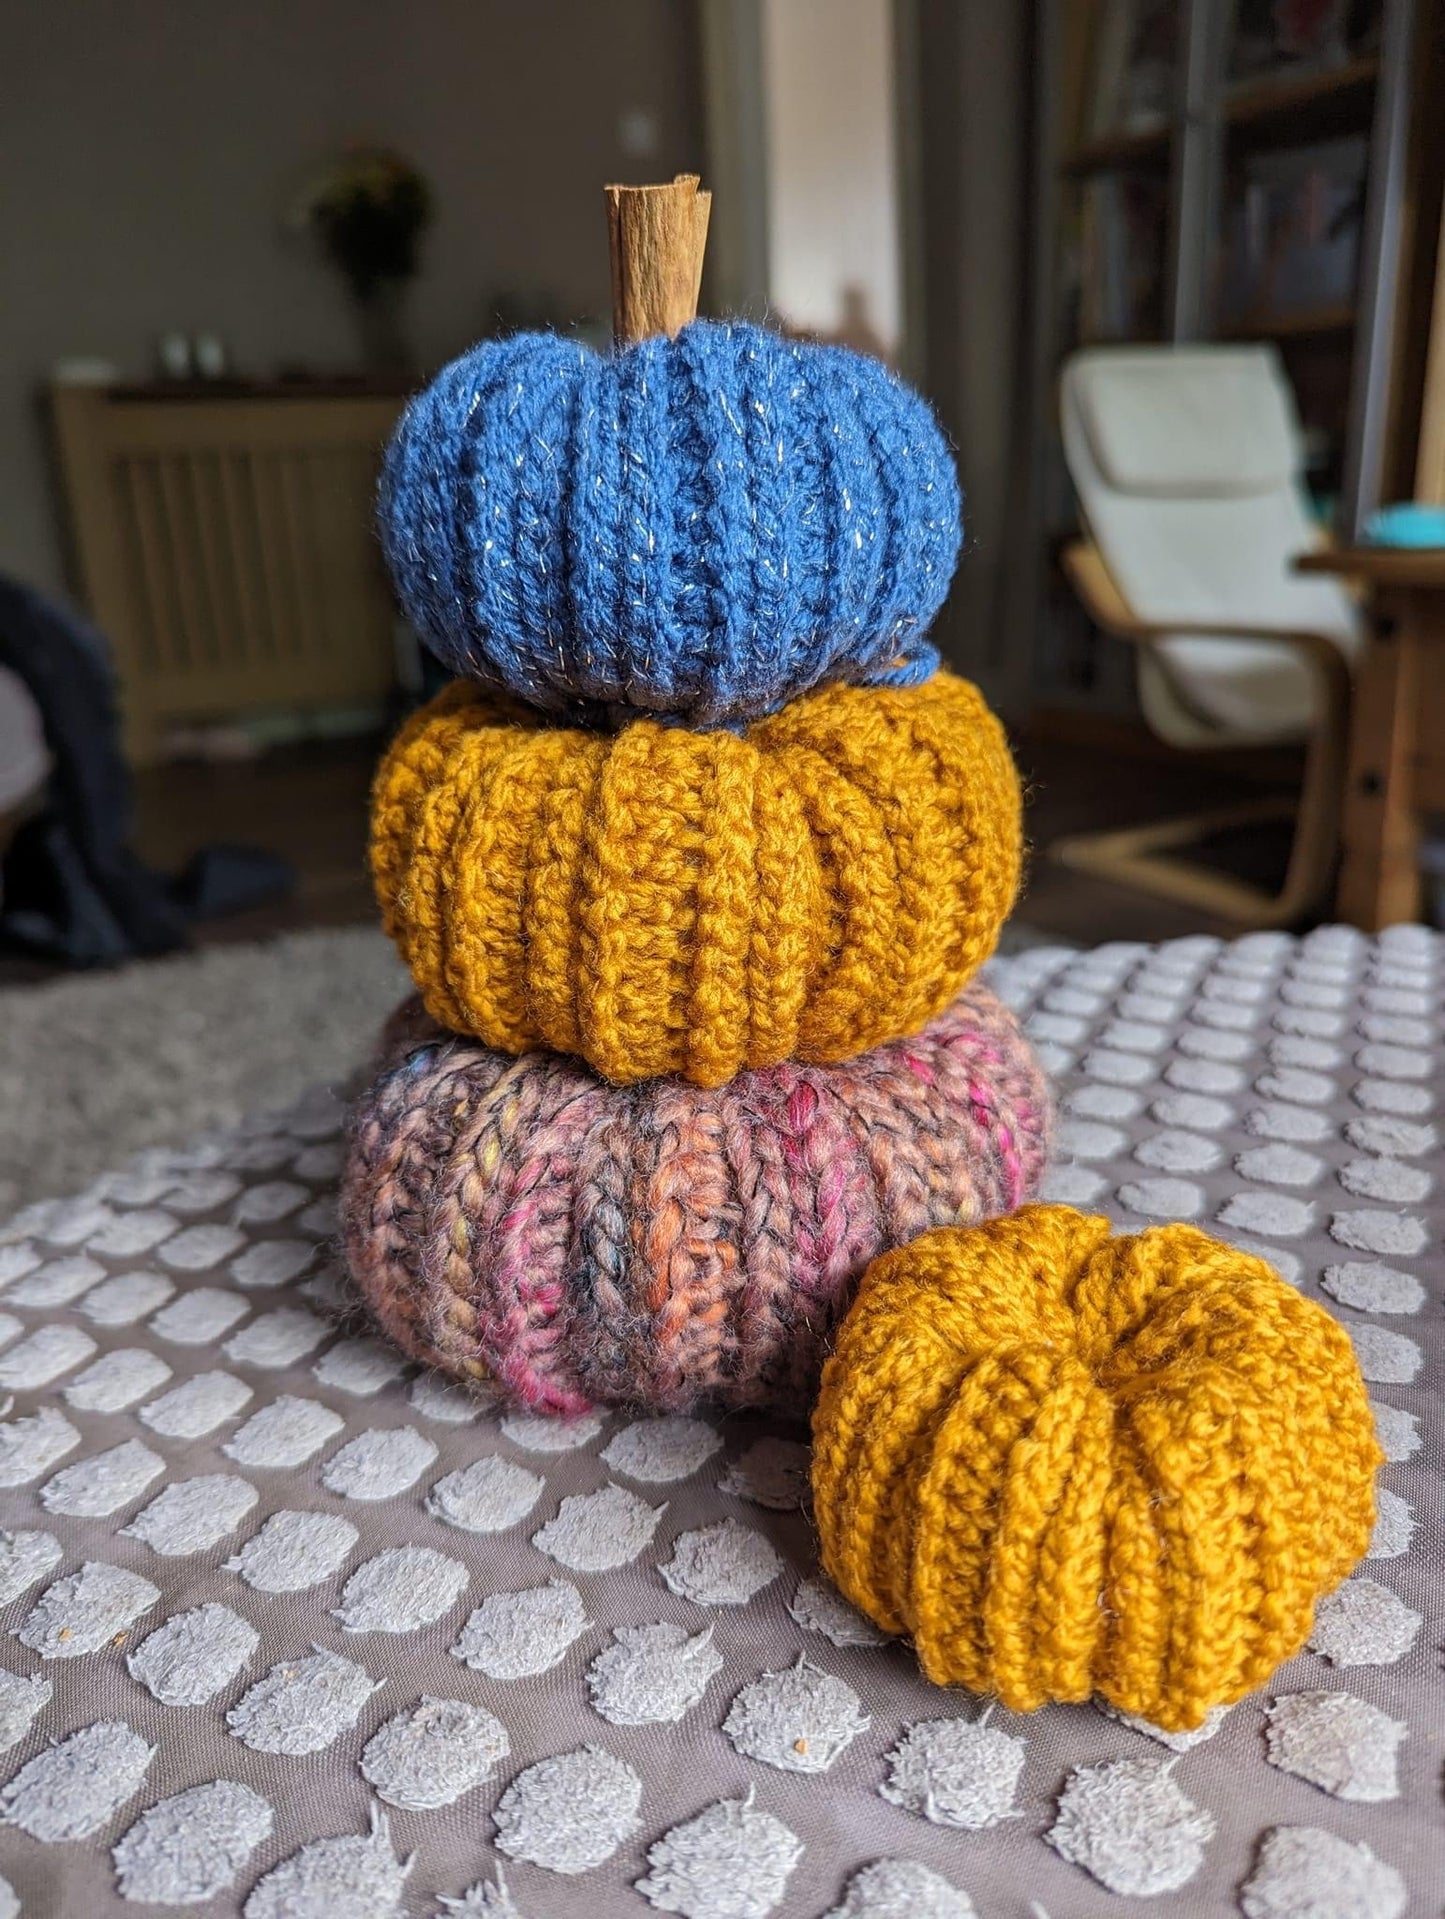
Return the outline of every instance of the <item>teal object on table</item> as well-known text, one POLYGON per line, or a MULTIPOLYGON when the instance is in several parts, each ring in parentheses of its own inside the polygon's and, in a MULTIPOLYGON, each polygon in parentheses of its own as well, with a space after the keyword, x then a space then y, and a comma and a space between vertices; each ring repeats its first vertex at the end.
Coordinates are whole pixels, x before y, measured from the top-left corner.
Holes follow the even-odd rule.
POLYGON ((1382 508, 1370 516, 1365 528, 1365 539, 1369 544, 1414 549, 1445 547, 1445 506, 1416 502, 1401 502, 1382 508))

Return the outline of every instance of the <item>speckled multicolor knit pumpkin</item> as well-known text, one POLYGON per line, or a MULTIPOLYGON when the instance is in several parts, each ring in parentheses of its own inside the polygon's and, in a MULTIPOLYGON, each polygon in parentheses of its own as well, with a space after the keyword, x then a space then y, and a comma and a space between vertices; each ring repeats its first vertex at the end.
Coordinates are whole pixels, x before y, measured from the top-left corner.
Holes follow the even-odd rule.
POLYGON ((1048 1108, 1042 1076, 1011 1016, 978 985, 918 1034, 831 1069, 789 1064, 742 1074, 718 1090, 662 1079, 623 1089, 605 1083, 576 1061, 536 1052, 516 1058, 440 1032, 414 1000, 391 1022, 377 1080, 355 1108, 343 1187, 343 1228, 350 1269, 381 1329, 416 1357, 465 1378, 489 1375, 526 1406, 564 1414, 602 1403, 671 1411, 704 1399, 807 1414, 826 1346, 868 1260, 932 1225, 979 1219, 1031 1197, 1042 1171, 1048 1108))
POLYGON ((578 1056, 617 1084, 673 1073, 704 1087, 789 1059, 832 1064, 917 1029, 947 1004, 992 951, 1019 882, 1019 785, 1002 730, 972 684, 942 672, 922 686, 898 689, 831 688, 798 700, 744 732, 693 732, 641 719, 612 736, 555 726, 458 683, 406 725, 380 767, 373 795, 372 866, 385 921, 435 1019, 509 1054, 540 1047, 578 1056))
POLYGON ((826 1566, 846 1596, 888 1631, 910 1634, 929 1678, 996 1696, 1013 1711, 1099 1696, 1171 1732, 1199 1727, 1211 1708, 1241 1699, 1305 1643, 1316 1604, 1367 1552, 1374 1516, 1373 1476, 1383 1457, 1358 1365, 1345 1329, 1256 1258, 1183 1224, 1114 1237, 1107 1219, 1039 1204, 972 1229, 931 1232, 870 1267, 829 1360, 813 1421, 815 1513, 826 1566))

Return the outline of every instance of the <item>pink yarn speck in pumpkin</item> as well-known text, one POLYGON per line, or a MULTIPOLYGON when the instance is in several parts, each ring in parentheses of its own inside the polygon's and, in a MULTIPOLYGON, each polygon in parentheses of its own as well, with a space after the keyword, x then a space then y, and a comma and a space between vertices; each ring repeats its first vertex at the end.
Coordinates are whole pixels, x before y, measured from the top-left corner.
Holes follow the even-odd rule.
POLYGON ((973 1223, 1034 1198, 1044 1163, 1049 1108, 1043 1075, 1011 1016, 987 989, 975 983, 920 1033, 829 1068, 786 1064, 741 1074, 715 1090, 665 1078, 617 1088, 575 1060, 539 1052, 513 1058, 443 1031, 411 1000, 388 1022, 379 1073, 352 1113, 341 1222, 351 1273, 381 1329, 415 1357, 465 1379, 492 1378, 517 1403, 564 1415, 607 1404, 662 1412, 705 1401, 806 1415, 832 1334, 868 1261, 935 1225, 973 1223))

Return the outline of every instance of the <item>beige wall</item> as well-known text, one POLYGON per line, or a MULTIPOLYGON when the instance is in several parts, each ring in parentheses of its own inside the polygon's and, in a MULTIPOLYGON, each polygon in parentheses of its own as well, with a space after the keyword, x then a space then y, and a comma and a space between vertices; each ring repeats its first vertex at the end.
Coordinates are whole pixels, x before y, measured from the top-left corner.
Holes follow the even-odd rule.
POLYGON ((225 337, 240 370, 266 372, 289 360, 333 369, 356 358, 353 320, 334 276, 280 227, 280 212, 306 169, 357 139, 393 144, 418 162, 437 188, 438 213, 410 310, 422 364, 434 365, 475 337, 498 290, 547 291, 564 315, 606 315, 609 275, 599 187, 607 180, 663 179, 703 161, 695 14, 688 0, 101 0, 0 6, 0 567, 46 588, 60 585, 61 571, 36 394, 49 366, 60 356, 104 356, 132 377, 149 371, 155 335, 166 328, 211 329, 225 337), (644 157, 622 151, 620 117, 640 111, 655 116, 656 148, 644 157))

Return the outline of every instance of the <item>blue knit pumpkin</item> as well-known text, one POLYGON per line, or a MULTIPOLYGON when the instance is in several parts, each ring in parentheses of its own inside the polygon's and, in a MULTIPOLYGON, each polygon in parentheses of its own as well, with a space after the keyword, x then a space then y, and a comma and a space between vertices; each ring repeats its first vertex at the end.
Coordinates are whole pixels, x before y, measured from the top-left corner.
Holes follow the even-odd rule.
POLYGON ((902 686, 927 678, 939 661, 925 634, 949 587, 961 537, 959 489, 947 444, 927 404, 875 361, 839 348, 799 343, 749 324, 694 322, 671 340, 659 336, 602 357, 573 340, 537 333, 481 345, 452 363, 408 407, 387 450, 380 500, 381 537, 402 606, 431 649, 456 674, 508 692, 538 708, 590 721, 645 711, 702 727, 756 718, 826 681, 902 686))

